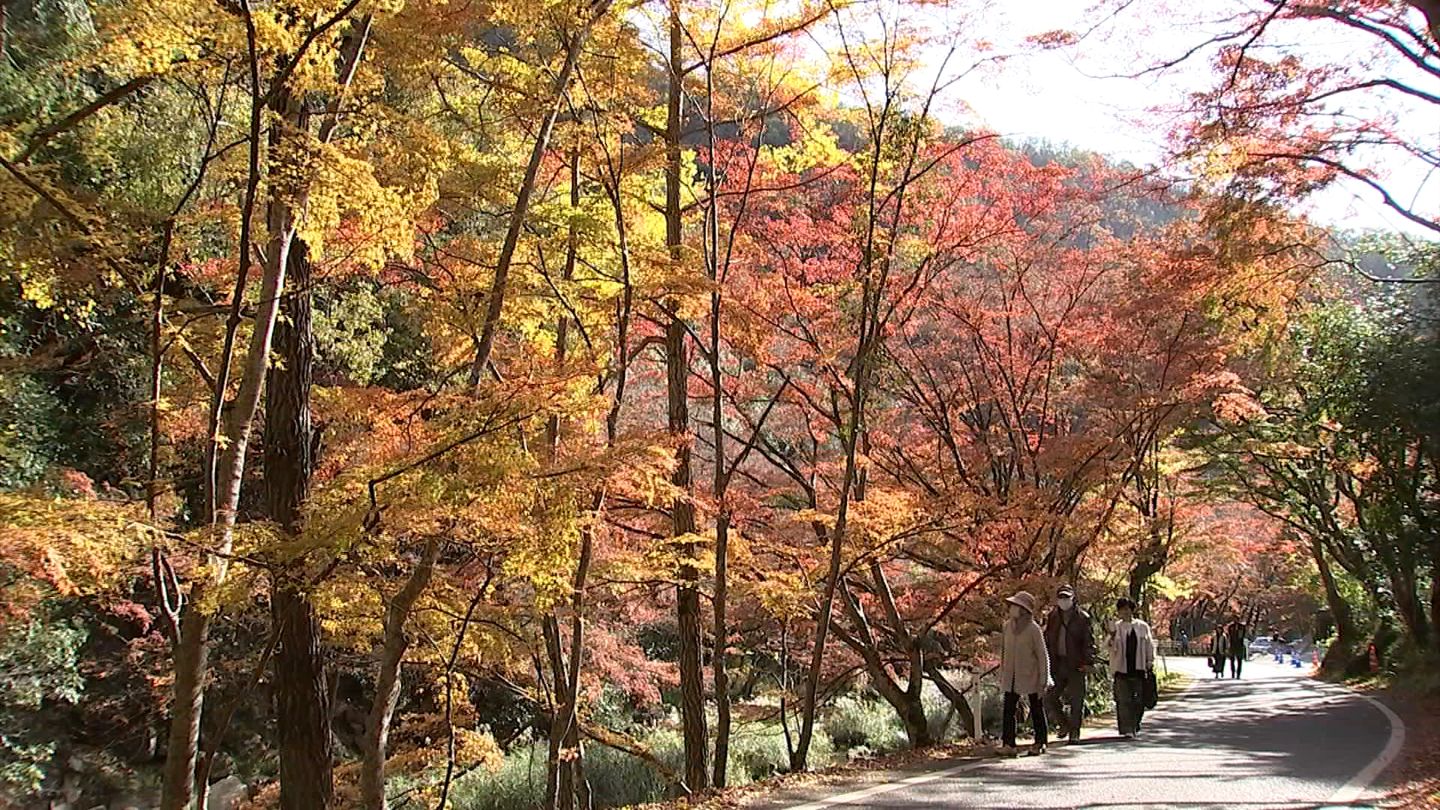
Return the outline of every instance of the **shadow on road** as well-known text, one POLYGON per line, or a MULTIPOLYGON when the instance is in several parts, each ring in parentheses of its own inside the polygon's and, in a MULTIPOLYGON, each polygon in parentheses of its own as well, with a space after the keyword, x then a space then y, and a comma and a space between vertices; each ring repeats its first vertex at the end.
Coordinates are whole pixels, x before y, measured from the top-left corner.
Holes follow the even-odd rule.
POLYGON ((764 807, 786 807, 818 800, 826 807, 909 808, 966 808, 1273 807, 1294 808, 1369 807, 1366 803, 1338 805, 1327 800, 1381 751, 1390 733, 1387 718, 1354 696, 1329 690, 1284 668, 1260 665, 1243 681, 1196 679, 1188 689, 1168 699, 1146 718, 1141 738, 1129 742, 1112 733, 1085 738, 1076 744, 1052 747, 1046 755, 993 761, 972 769, 876 790, 867 788, 847 798, 843 788, 828 790, 829 798, 793 796, 788 804, 778 795, 764 807))

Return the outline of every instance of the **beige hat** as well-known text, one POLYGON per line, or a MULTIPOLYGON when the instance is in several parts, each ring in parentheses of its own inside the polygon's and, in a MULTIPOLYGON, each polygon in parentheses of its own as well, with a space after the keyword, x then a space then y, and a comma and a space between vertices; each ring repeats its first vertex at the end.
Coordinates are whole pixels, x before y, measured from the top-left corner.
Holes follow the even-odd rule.
POLYGON ((1009 603, 1017 605, 1025 609, 1033 615, 1035 611, 1035 599, 1029 592, 1021 591, 1005 600, 1009 603))

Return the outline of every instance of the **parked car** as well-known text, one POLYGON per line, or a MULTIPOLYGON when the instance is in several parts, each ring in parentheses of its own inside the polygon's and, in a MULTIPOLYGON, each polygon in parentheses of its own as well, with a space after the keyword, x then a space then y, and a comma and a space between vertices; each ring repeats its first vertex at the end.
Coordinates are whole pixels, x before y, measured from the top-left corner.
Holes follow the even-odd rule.
POLYGON ((1263 655, 1270 654, 1275 644, 1275 640, 1268 636, 1256 636, 1249 644, 1247 649, 1248 655, 1263 655))

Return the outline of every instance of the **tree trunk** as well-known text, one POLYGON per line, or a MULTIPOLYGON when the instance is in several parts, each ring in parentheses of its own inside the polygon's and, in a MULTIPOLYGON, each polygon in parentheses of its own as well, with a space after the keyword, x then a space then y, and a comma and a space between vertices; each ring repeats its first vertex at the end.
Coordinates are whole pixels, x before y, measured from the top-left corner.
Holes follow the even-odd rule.
MULTIPOLYGON (((265 379, 293 235, 293 224, 288 206, 272 197, 269 218, 270 243, 240 385, 225 422, 224 436, 227 442, 218 463, 213 520, 216 533, 216 553, 210 556, 208 577, 202 568, 187 601, 191 606, 181 621, 181 634, 174 651, 174 683, 171 724, 162 790, 161 810, 187 810, 195 794, 194 785, 205 680, 208 673, 208 635, 212 614, 194 607, 205 603, 208 588, 221 586, 226 578, 248 446, 265 379)), ((278 138, 279 124, 271 135, 278 138)))
POLYGON ((1335 667, 1346 667, 1350 655, 1359 638, 1351 607, 1339 591, 1332 568, 1326 556, 1322 545, 1317 538, 1311 538, 1309 542, 1310 551, 1322 583, 1327 604, 1336 627, 1336 639, 1327 652, 1323 668, 1331 671, 1335 667))
POLYGON ((965 736, 973 736, 975 718, 965 694, 950 683, 941 671, 938 664, 929 664, 926 668, 926 673, 929 678, 949 701, 959 716, 965 731, 965 736))
POLYGON ((860 604, 843 581, 837 595, 856 631, 853 635, 837 629, 837 636, 862 658, 872 685, 894 710, 905 729, 912 748, 923 748, 932 744, 922 700, 923 676, 923 656, 910 644, 906 652, 911 661, 907 688, 901 688, 886 665, 875 636, 860 604))
POLYGON ((1413 572, 1401 570, 1399 563, 1392 563, 1389 567, 1391 588, 1396 607, 1410 640, 1416 648, 1424 649, 1429 646, 1429 632, 1426 609, 1422 604, 1416 585, 1416 578, 1413 572))
POLYGON ((1431 646, 1432 651, 1440 651, 1440 537, 1432 536, 1430 540, 1431 572, 1430 606, 1431 646))
MULTIPOLYGON (((700 553, 699 543, 690 539, 678 544, 675 550, 680 559, 676 592, 682 725, 686 764, 685 771, 686 787, 693 792, 708 788, 708 739, 703 688, 702 633, 698 570, 693 562, 700 553)), ((672 503, 673 536, 694 538, 696 530, 694 507, 690 499, 691 483, 687 381, 689 365, 686 329, 676 309, 671 308, 671 322, 666 329, 666 348, 670 431, 679 441, 672 483, 682 492, 672 503)))
POLYGON ((717 714, 716 736, 712 782, 716 788, 726 787, 728 775, 728 756, 731 725, 731 706, 726 658, 728 643, 727 599, 729 515, 722 510, 716 521, 714 620, 714 648, 712 665, 717 714))
MULTIPOLYGON (((272 578, 272 620, 278 640, 275 656, 276 720, 279 742, 280 804, 284 810, 328 809, 333 800, 333 776, 329 693, 326 682, 319 622, 309 597, 304 570, 286 571, 279 567, 272 578)), ((266 499, 269 515, 288 536, 298 533, 314 463, 310 405, 313 359, 309 257, 304 242, 297 242, 289 257, 293 291, 282 301, 283 318, 275 326, 274 351, 281 362, 270 369, 267 381, 264 457, 266 499)))
MULTIPOLYGON (((700 616, 699 574, 693 563, 699 552, 699 544, 690 539, 675 548, 680 558, 677 574, 677 620, 679 636, 679 665, 686 788, 693 793, 708 788, 708 741, 703 690, 702 635, 700 616)), ((679 302, 672 298, 665 303, 669 318, 665 338, 669 432, 677 442, 675 466, 671 481, 681 493, 672 504, 672 536, 694 538, 696 527, 692 494, 688 399, 688 378, 690 369, 686 329, 679 312, 679 302)), ((669 78, 667 92, 666 162, 665 167, 666 197, 665 212, 667 245, 674 272, 680 270, 682 259, 682 211, 680 202, 681 110, 683 71, 683 36, 677 0, 671 1, 669 24, 669 78)))
MULTIPOLYGON (((180 633, 173 652, 174 683, 172 693, 171 717, 163 782, 161 810, 188 810, 193 796, 195 772, 198 757, 199 729, 204 690, 203 681, 208 671, 208 634, 210 614, 192 607, 181 616, 180 633)), ((201 590, 200 583, 196 583, 191 593, 192 600, 197 596, 196 591, 201 590)))
POLYGON ((567 669, 562 654, 562 646, 556 617, 551 613, 542 618, 542 631, 554 684, 553 697, 555 708, 551 717, 548 739, 546 794, 544 807, 548 810, 573 810, 573 786, 563 752, 564 742, 567 730, 565 707, 569 705, 567 669))
POLYGON ((405 635, 404 626, 416 602, 428 586, 440 548, 439 539, 432 537, 427 539, 415 568, 406 583, 390 602, 387 608, 384 629, 384 639, 378 671, 376 693, 367 724, 361 774, 361 806, 367 810, 386 810, 384 770, 389 729, 400 693, 400 670, 409 642, 405 635))
MULTIPOLYGON (((162 780, 161 810, 187 810, 194 796, 204 682, 207 675, 210 614, 192 607, 202 604, 207 587, 223 585, 226 576, 249 441, 265 380, 295 225, 292 208, 272 184, 267 217, 269 244, 242 375, 226 420, 224 403, 235 336, 238 328, 250 265, 254 200, 261 181, 260 135, 266 111, 262 109, 261 63, 257 58, 250 63, 251 100, 247 178, 239 237, 237 281, 212 402, 209 427, 214 430, 205 452, 204 483, 209 522, 216 528, 217 553, 211 556, 209 577, 201 576, 193 584, 174 653, 175 681, 166 765, 162 780)), ((341 115, 341 105, 364 52, 373 17, 366 15, 344 39, 337 82, 340 90, 331 97, 318 139, 327 144, 341 115)), ((284 88, 272 87, 269 112, 276 117, 269 134, 272 147, 292 128, 304 123, 303 104, 284 88)), ((252 56, 256 54, 255 25, 246 8, 247 38, 252 56)), ((204 804, 203 785, 199 803, 204 804)))

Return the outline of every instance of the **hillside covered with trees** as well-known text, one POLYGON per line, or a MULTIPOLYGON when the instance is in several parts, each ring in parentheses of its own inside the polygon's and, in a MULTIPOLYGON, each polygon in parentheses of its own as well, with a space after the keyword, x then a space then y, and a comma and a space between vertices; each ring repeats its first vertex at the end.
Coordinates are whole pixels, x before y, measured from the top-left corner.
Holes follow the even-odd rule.
POLYGON ((662 800, 966 736, 976 726, 969 697, 998 659, 1004 595, 1072 585, 1101 618, 1117 595, 1132 596, 1163 636, 1201 638, 1229 619, 1328 646, 1327 671, 1346 672, 1419 666, 1440 656, 1440 355, 1434 298, 1440 207, 1392 188, 1383 149, 1432 166, 1440 149, 1395 122, 1440 100, 1440 30, 1419 1, 1240 2, 1227 30, 1170 62, 1204 67, 1206 84, 1184 99, 1163 165, 1136 166, 955 121, 968 77, 999 61, 1087 48, 1107 20, 1175 9, 1158 0, 1097 6, 1091 26, 994 45, 983 4, 898 2, 671 3, 550 0, 0 0, 0 807, 192 807, 243 799, 251 808, 587 808, 662 800), (1305 217, 1296 206, 1346 182, 1405 220, 1405 232, 1344 232, 1305 217), (1286 51, 1287 36, 1337 27, 1365 38, 1373 54, 1319 64, 1286 51))

